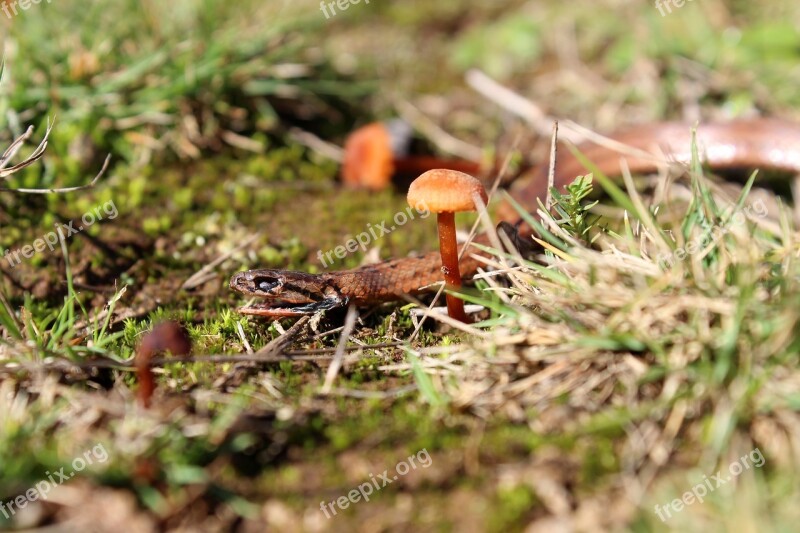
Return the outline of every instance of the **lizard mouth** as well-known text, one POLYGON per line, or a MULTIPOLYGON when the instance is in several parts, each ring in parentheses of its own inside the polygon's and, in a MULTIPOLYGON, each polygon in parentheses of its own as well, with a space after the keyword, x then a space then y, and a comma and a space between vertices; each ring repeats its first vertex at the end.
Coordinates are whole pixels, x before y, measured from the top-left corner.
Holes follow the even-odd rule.
POLYGON ((300 304, 280 300, 260 301, 239 308, 238 312, 246 315, 272 317, 278 318, 285 317, 297 317, 315 314, 319 312, 337 308, 346 305, 346 300, 344 303, 339 299, 330 298, 315 302, 300 304))

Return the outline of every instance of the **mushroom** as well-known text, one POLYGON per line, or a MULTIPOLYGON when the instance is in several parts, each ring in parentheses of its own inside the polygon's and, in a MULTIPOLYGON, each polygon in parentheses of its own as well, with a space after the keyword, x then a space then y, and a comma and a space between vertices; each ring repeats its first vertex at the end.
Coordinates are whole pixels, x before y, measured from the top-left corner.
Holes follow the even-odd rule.
MULTIPOLYGON (((409 205, 413 208, 437 213, 442 269, 447 289, 456 289, 461 287, 461 281, 454 213, 464 211, 477 211, 476 197, 480 198, 485 206, 488 199, 485 189, 479 180, 462 172, 446 169, 434 169, 421 174, 410 186, 407 197, 409 205)), ((449 316, 463 322, 468 322, 464 309, 463 301, 449 294, 446 297, 449 316)))
MULTIPOLYGON (((377 122, 359 128, 349 135, 345 143, 342 171, 342 178, 344 183, 350 186, 367 188, 373 190, 381 190, 388 186, 395 169, 392 133, 389 127, 383 123, 377 122)), ((399 144, 400 132, 395 127, 394 149, 403 149, 399 144)))
POLYGON ((191 351, 191 343, 188 333, 178 322, 168 321, 157 325, 143 337, 136 354, 135 363, 140 383, 138 393, 139 403, 145 408, 149 408, 155 388, 155 384, 151 367, 152 357, 158 352, 170 352, 174 355, 188 355, 191 351))
POLYGON ((428 170, 441 167, 472 173, 480 172, 480 163, 464 160, 444 160, 429 156, 409 155, 412 136, 411 126, 401 119, 394 119, 386 122, 374 122, 357 129, 350 134, 345 142, 343 163, 341 171, 343 181, 347 186, 365 188, 377 191, 388 187, 394 174, 415 175, 428 170))

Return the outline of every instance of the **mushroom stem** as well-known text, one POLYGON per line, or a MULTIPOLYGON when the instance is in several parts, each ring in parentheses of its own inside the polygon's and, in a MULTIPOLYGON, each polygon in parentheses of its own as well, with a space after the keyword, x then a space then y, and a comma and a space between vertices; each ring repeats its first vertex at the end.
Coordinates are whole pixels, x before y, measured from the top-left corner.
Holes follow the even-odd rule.
MULTIPOLYGON (((456 238, 455 217, 454 212, 439 212, 438 217, 438 230, 442 260, 442 269, 447 289, 459 289, 462 284, 459 266, 458 249, 456 238)), ((448 313, 451 317, 465 323, 469 322, 464 309, 463 301, 447 293, 446 298, 448 313)))

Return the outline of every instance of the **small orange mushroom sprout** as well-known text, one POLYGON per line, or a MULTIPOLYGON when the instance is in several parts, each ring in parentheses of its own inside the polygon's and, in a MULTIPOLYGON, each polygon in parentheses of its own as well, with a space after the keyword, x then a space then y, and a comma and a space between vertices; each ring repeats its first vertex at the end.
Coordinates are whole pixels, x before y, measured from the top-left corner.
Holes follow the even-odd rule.
POLYGON ((390 186, 394 175, 412 176, 435 168, 446 168, 471 173, 480 173, 482 165, 478 162, 458 159, 448 160, 430 156, 409 154, 413 133, 411 126, 400 118, 387 121, 370 123, 355 130, 345 140, 343 160, 341 171, 342 180, 345 185, 355 188, 363 188, 375 191, 382 190, 390 186))
MULTIPOLYGON (((450 289, 458 289, 462 284, 459 266, 458 249, 456 239, 455 212, 477 211, 476 198, 480 198, 485 206, 488 198, 484 187, 479 180, 467 174, 455 170, 435 169, 421 174, 410 186, 407 198, 410 206, 418 210, 427 210, 437 213, 438 228, 442 266, 446 287, 450 289)), ((449 317, 468 323, 462 300, 448 294, 446 298, 449 317)))
POLYGON ((345 184, 354 187, 362 187, 373 190, 380 190, 385 188, 389 185, 394 169, 394 157, 390 132, 382 122, 369 124, 354 131, 346 141, 344 149, 344 157, 342 169, 342 179, 345 184))

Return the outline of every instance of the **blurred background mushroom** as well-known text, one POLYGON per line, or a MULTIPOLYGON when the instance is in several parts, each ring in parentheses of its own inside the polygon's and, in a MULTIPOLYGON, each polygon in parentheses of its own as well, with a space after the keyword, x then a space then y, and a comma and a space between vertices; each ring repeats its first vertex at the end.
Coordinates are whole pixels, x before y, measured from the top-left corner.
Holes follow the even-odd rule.
POLYGON ((342 180, 347 186, 378 191, 390 186, 393 176, 417 176, 421 173, 437 168, 450 169, 472 174, 481 172, 482 163, 463 159, 445 159, 422 153, 418 154, 412 153, 413 145, 413 129, 404 119, 392 119, 384 122, 374 122, 356 129, 347 137, 344 148, 344 157, 341 169, 342 180))

